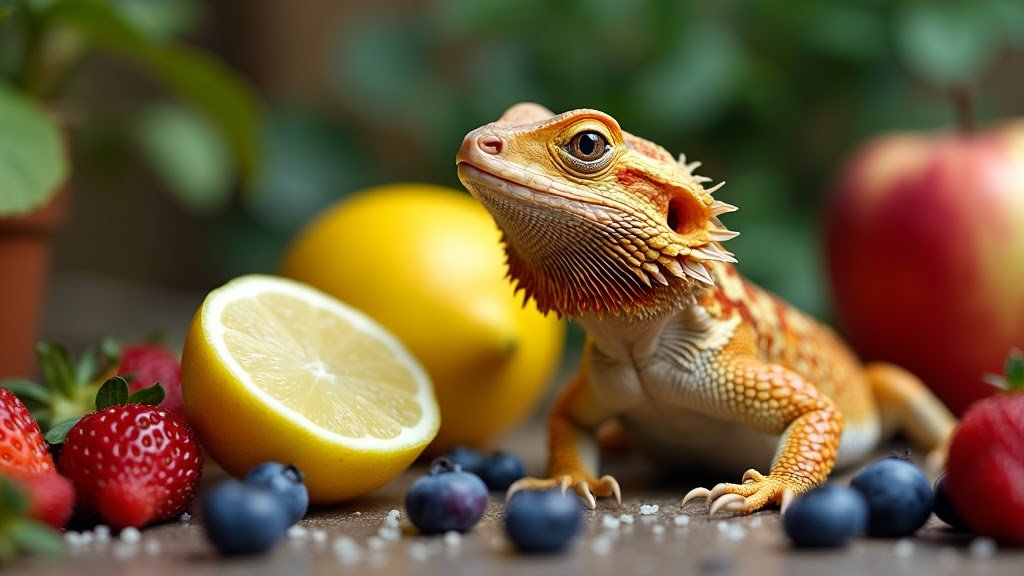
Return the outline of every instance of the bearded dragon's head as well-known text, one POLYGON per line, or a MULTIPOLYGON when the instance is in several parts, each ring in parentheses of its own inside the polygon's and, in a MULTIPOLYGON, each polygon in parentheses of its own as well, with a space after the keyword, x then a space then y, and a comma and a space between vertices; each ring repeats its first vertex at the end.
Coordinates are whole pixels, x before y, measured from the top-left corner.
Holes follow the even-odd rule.
POLYGON ((465 186, 492 214, 503 234, 510 275, 543 312, 553 311, 571 316, 586 314, 649 314, 687 302, 696 289, 715 282, 704 263, 736 261, 719 243, 738 234, 726 229, 716 216, 737 209, 711 197, 718 186, 707 190, 701 185, 709 180, 692 173, 700 163, 686 164, 681 156, 678 162, 663 148, 622 131, 614 119, 599 111, 583 109, 556 115, 536 104, 520 104, 508 110, 498 121, 472 131, 466 137, 456 157, 459 177, 465 186))

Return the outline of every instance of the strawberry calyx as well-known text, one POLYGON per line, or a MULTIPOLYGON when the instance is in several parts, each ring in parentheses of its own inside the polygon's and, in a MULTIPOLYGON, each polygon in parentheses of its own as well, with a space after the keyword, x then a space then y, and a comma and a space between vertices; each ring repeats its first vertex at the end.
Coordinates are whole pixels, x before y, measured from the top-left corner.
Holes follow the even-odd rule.
MULTIPOLYGON (((96 392, 94 404, 96 412, 110 407, 131 404, 151 405, 155 406, 162 402, 165 394, 162 386, 158 382, 149 387, 143 388, 129 394, 127 379, 121 376, 113 376, 105 381, 96 392)), ((44 437, 47 443, 54 445, 63 443, 69 431, 81 420, 82 416, 76 416, 64 420, 51 427, 44 437)))
POLYGON ((58 423, 95 410, 94 400, 103 377, 113 371, 120 363, 119 345, 112 339, 108 338, 85 350, 76 361, 63 345, 53 342, 39 342, 35 348, 43 384, 24 379, 10 379, 0 380, 0 386, 9 389, 25 404, 31 416, 39 423, 41 430, 45 433, 58 423))
POLYGON ((14 559, 21 552, 37 554, 59 555, 63 552, 62 539, 54 529, 43 523, 29 517, 30 501, 26 490, 9 477, 0 474, 0 565, 14 559))
POLYGON ((1004 375, 986 375, 984 380, 988 383, 1006 392, 1024 392, 1024 352, 1015 348, 1010 351, 1005 362, 1004 369, 1004 375))

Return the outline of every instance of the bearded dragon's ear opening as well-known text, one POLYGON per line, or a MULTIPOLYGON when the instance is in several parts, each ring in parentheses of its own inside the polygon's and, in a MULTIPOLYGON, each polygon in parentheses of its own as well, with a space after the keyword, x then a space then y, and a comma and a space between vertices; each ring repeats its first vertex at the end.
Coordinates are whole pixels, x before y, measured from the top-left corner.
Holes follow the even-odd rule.
POLYGON ((671 197, 667 209, 667 225, 678 234, 686 235, 704 226, 708 218, 708 212, 704 205, 687 192, 671 197))

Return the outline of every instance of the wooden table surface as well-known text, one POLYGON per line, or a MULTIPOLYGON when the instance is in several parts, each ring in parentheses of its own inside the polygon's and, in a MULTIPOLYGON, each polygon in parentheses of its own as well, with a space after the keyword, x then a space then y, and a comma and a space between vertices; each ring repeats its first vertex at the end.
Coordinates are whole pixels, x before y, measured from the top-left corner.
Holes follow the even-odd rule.
MULTIPOLYGON (((158 576, 184 574, 192 576, 222 575, 433 574, 500 576, 522 574, 592 575, 653 574, 754 574, 758 576, 943 574, 1016 575, 1024 574, 1024 549, 987 551, 985 545, 947 531, 935 517, 911 539, 900 540, 857 539, 844 549, 829 551, 794 551, 785 540, 777 511, 767 511, 746 517, 708 517, 706 506, 694 502, 681 511, 679 500, 699 479, 660 479, 646 463, 634 456, 618 455, 607 462, 607 471, 619 477, 625 498, 621 507, 605 501, 586 513, 586 530, 566 552, 529 557, 515 553, 504 538, 502 523, 504 506, 499 495, 494 494, 485 518, 456 544, 441 537, 419 537, 406 519, 402 502, 406 487, 426 469, 422 462, 376 493, 343 505, 314 510, 299 524, 308 530, 304 538, 285 538, 265 557, 221 560, 205 540, 200 518, 145 529, 139 542, 131 544, 116 539, 68 548, 68 553, 60 558, 24 559, 2 569, 4 575, 158 576), (382 539, 377 535, 391 509, 401 510, 402 537, 395 542, 382 539), (603 525, 606 514, 618 518, 626 513, 634 519, 613 529, 603 525), (659 512, 645 517, 639 512, 642 504, 658 504, 659 512), (353 539, 344 553, 337 552, 337 539, 353 539), (686 516, 686 525, 677 526, 676 515, 686 516)), ((544 433, 539 418, 506 437, 500 446, 524 457, 531 472, 538 473, 543 469, 544 433)), ((202 298, 194 295, 159 294, 170 342, 182 335, 191 311, 202 298)), ((80 323, 65 325, 55 319, 48 333, 84 341, 96 336, 80 323)), ((60 298, 64 290, 79 303, 90 294, 89 286, 72 286, 53 294, 57 313, 72 304, 60 298)), ((116 297, 120 310, 147 310, 145 292, 116 297)), ((215 467, 207 467, 204 488, 218 481, 224 474, 215 467)), ((100 282, 95 297, 107 302, 111 287, 100 282)), ((103 317, 103 306, 90 306, 99 322, 103 317)))

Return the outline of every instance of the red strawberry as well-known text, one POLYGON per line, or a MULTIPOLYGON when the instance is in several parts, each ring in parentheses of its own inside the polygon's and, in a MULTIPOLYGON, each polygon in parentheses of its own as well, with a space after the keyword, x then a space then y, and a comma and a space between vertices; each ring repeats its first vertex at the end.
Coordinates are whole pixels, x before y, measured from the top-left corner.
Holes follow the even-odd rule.
POLYGON ((52 472, 36 474, 15 479, 16 482, 24 488, 29 497, 29 503, 27 511, 27 516, 41 521, 57 529, 62 529, 67 523, 72 513, 75 500, 75 494, 73 486, 70 480, 56 473, 52 472))
POLYGON ((122 404, 127 401, 158 403, 163 399, 158 387, 138 391, 129 398, 125 381, 120 378, 111 378, 97 393, 97 404, 101 409, 82 418, 67 434, 59 463, 61 470, 75 484, 80 508, 97 513, 107 523, 116 528, 137 527, 178 516, 183 513, 197 490, 202 470, 202 456, 194 436, 184 421, 161 407, 142 404, 122 404))
POLYGON ((1005 383, 1009 393, 992 396, 975 402, 964 415, 954 435, 949 449, 947 487, 952 502, 971 530, 978 534, 990 537, 1007 544, 1024 544, 1024 356, 1015 351, 1007 362, 1005 383))
POLYGON ((156 344, 137 344, 121 348, 121 362, 117 372, 120 376, 133 376, 129 381, 129 390, 132 392, 159 382, 165 391, 165 397, 160 406, 185 419, 181 387, 181 369, 179 359, 166 349, 156 344))
POLYGON ((16 397, 11 391, 5 388, 0 388, 0 472, 15 476, 39 473, 50 473, 55 471, 54 464, 43 438, 39 425, 30 415, 23 402, 16 397))

